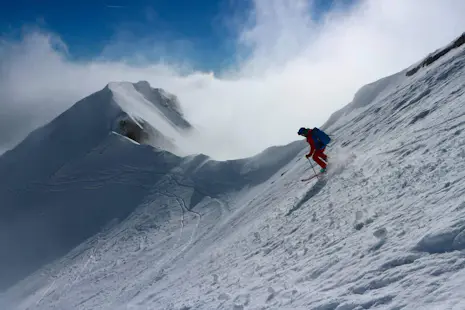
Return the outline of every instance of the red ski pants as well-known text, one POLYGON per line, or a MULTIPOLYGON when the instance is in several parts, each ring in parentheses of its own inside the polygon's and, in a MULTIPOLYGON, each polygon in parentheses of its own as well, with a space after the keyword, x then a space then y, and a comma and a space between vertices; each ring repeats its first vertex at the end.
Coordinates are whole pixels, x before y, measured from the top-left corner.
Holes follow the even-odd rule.
POLYGON ((312 158, 316 163, 324 169, 325 169, 327 164, 326 165, 327 156, 328 155, 324 154, 325 148, 321 149, 318 149, 314 151, 312 158))

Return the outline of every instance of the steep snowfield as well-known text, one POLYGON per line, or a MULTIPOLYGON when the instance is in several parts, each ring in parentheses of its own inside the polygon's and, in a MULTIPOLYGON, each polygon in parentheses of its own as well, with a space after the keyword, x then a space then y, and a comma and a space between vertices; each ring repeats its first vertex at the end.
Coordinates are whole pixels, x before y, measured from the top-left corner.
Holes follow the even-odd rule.
MULTIPOLYGON (((236 161, 214 162, 202 155, 183 158, 161 151, 154 152, 116 136, 112 138, 113 145, 98 149, 60 173, 61 177, 55 184, 41 183, 42 193, 60 192, 62 206, 72 205, 84 195, 102 195, 99 202, 111 208, 130 204, 135 210, 121 222, 115 222, 62 257, 9 289, 1 297, 5 309, 314 309, 322 310, 399 309, 465 309, 463 286, 465 279, 465 138, 465 88, 465 48, 458 47, 409 77, 404 71, 363 88, 348 107, 336 113, 326 125, 335 140, 328 151, 332 165, 326 179, 304 183, 299 180, 313 172, 303 156, 308 149, 303 141, 269 149, 253 158, 236 161), (145 189, 133 203, 123 195, 137 188, 145 189)), ((90 196, 85 204, 93 202, 90 196)))

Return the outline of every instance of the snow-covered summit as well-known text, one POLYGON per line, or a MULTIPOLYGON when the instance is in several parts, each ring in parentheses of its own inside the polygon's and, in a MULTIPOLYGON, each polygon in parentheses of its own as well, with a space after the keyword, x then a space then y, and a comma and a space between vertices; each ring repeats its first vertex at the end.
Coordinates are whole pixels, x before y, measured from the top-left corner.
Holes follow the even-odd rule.
MULTIPOLYGON (((147 81, 140 81, 136 83, 124 82, 110 82, 106 88, 112 93, 112 101, 121 108, 128 117, 125 121, 131 122, 136 126, 130 131, 137 129, 144 133, 144 137, 142 141, 157 147, 163 148, 175 153, 182 153, 181 148, 176 142, 181 142, 183 136, 179 134, 193 129, 192 125, 184 118, 179 101, 176 96, 165 91, 159 88, 152 88, 147 81)), ((120 122, 122 117, 120 116, 120 122)))
POLYGON ((34 131, 29 135, 15 148, 5 153, 1 158, 4 165, 0 165, 0 173, 7 174, 14 170, 17 176, 23 174, 24 179, 42 179, 48 173, 57 169, 67 162, 83 156, 105 141, 110 134, 119 134, 127 137, 138 143, 149 144, 176 154, 183 153, 174 140, 182 137, 181 133, 193 128, 182 115, 179 104, 175 96, 161 90, 152 89, 147 82, 140 82, 135 84, 127 82, 110 83, 101 90, 79 101, 48 124, 34 131))
MULTIPOLYGON (((153 103, 173 124, 180 128, 192 128, 191 124, 185 119, 178 98, 173 94, 171 94, 160 88, 152 88, 147 81, 139 81, 139 82, 132 84, 135 89, 144 96, 144 98, 153 103)), ((111 82, 110 87, 119 87, 111 82)))
POLYGON ((152 88, 150 84, 146 81, 140 81, 136 83, 122 82, 111 82, 106 86, 112 91, 115 102, 119 104, 127 112, 133 113, 138 117, 147 117, 147 114, 141 115, 137 115, 137 112, 141 113, 142 112, 151 114, 152 111, 142 109, 145 107, 135 107, 135 105, 140 105, 145 104, 149 107, 153 106, 159 114, 163 115, 163 121, 169 123, 174 129, 191 129, 192 125, 185 119, 178 98, 173 94, 171 94, 160 88, 152 88))
MULTIPOLYGON (((91 200, 94 207, 104 203, 107 195, 118 197, 118 193, 104 192, 92 195, 81 194, 74 202, 67 201, 66 195, 59 197, 49 194, 64 184, 75 182, 79 184, 103 167, 93 166, 105 159, 109 161, 108 166, 115 165, 114 170, 125 161, 121 158, 125 156, 128 162, 146 156, 145 160, 141 158, 141 164, 157 161, 158 155, 153 151, 168 150, 174 154, 181 151, 174 141, 179 135, 193 128, 184 117, 176 97, 160 89, 152 89, 147 82, 130 83, 126 82, 110 83, 101 90, 82 99, 49 123, 35 130, 13 149, 8 151, 0 156, 0 175, 2 179, 0 190, 0 214, 1 232, 0 243, 3 248, 9 248, 9 255, 1 255, 0 264, 1 286, 18 276, 18 270, 22 270, 25 274, 43 262, 71 244, 98 231, 101 224, 106 221, 104 208, 95 214, 85 205, 91 200), (27 258, 33 254, 23 255, 22 247, 34 250, 33 244, 41 248, 36 256, 27 258), (72 236, 66 236, 59 227, 61 225, 74 226, 75 232, 68 231, 72 236), (53 233, 62 233, 62 246, 58 245, 53 233), (83 230, 76 226, 79 221, 88 221, 87 229, 83 230), (74 215, 74 219, 68 221, 59 214, 74 215), (47 239, 55 241, 46 246, 42 241, 47 239), (54 212, 55 221, 47 219, 54 212), (131 154, 136 146, 140 146, 135 154, 131 154), (81 215, 87 215, 91 219, 85 220, 81 215), (35 242, 31 242, 31 236, 35 236, 35 242)), ((115 205, 108 216, 121 217, 134 207, 134 201, 143 196, 139 191, 122 187, 119 191, 123 195, 118 199, 127 204, 118 209, 115 205), (134 199, 131 203, 127 203, 128 196, 134 199)), ((164 155, 161 163, 170 168, 169 159, 177 156, 164 155)), ((118 178, 116 173, 108 172, 108 178, 118 178)), ((97 179, 106 180, 105 176, 101 175, 97 179)))

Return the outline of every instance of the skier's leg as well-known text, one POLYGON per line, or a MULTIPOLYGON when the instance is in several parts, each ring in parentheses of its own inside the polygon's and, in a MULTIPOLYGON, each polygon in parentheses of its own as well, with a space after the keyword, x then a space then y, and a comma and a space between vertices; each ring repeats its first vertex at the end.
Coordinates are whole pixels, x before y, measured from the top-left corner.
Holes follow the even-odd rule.
POLYGON ((320 150, 321 156, 320 154, 320 158, 324 160, 326 162, 328 162, 327 155, 324 153, 325 149, 326 148, 324 148, 320 150))
POLYGON ((314 161, 324 169, 325 169, 327 164, 323 161, 321 160, 322 156, 324 158, 326 158, 326 155, 322 153, 322 150, 315 150, 315 151, 312 158, 313 158, 314 161))

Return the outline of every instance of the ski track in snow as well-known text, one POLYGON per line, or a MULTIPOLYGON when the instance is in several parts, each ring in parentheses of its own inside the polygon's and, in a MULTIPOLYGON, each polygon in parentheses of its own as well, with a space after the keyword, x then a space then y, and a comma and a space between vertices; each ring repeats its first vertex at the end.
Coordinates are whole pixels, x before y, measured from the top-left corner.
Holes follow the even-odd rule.
MULTIPOLYGON (((397 309, 465 309, 463 286, 465 279, 465 112, 464 108, 465 50, 461 47, 410 77, 399 78, 379 94, 374 101, 348 113, 327 129, 338 140, 328 148, 331 165, 326 179, 301 182, 301 178, 313 172, 304 157, 307 147, 266 182, 218 197, 206 196, 191 209, 186 204, 196 189, 180 182, 171 174, 158 182, 144 202, 130 217, 92 238, 60 260, 16 286, 4 295, 17 302, 15 309, 301 309, 328 310, 397 309)), ((140 169, 123 166, 119 171, 103 171, 98 179, 55 179, 54 183, 39 185, 45 189, 65 191, 71 182, 84 182, 94 191, 107 182, 124 182, 119 176, 141 173, 140 169)))

